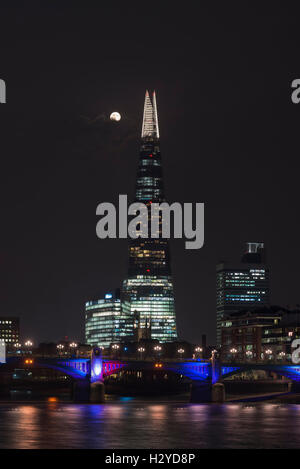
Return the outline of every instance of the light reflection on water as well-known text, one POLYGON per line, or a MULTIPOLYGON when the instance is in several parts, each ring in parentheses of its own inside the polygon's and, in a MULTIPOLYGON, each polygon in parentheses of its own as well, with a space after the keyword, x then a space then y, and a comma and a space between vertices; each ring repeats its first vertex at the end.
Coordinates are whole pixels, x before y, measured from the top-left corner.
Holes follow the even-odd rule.
POLYGON ((73 404, 55 402, 18 404, 10 403, 0 404, 0 448, 106 448, 111 449, 132 448, 300 448, 300 405, 261 404, 192 404, 140 401, 122 399, 118 402, 101 405, 73 404))

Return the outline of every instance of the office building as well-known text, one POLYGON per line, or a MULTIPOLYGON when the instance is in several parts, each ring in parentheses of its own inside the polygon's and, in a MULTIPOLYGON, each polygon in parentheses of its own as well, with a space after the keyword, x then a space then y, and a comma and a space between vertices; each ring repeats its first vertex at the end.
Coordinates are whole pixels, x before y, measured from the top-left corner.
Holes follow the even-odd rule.
POLYGON ((269 270, 265 260, 265 252, 263 243, 246 243, 246 250, 242 257, 241 262, 237 263, 233 263, 223 262, 217 265, 216 301, 217 321, 217 345, 221 346, 221 323, 226 315, 244 310, 250 311, 255 309, 269 306, 270 302, 269 279, 269 270))
MULTIPOLYGON (((265 327, 262 331, 262 352, 265 356, 269 356, 270 359, 291 361, 293 351, 296 349, 291 346, 293 341, 296 339, 300 339, 300 310, 290 311, 286 311, 279 324, 265 327)), ((298 344, 296 348, 300 348, 298 344)))
POLYGON ((269 308, 265 307, 252 310, 247 310, 231 313, 226 315, 221 322, 221 348, 220 357, 223 362, 231 361, 232 359, 242 361, 252 361, 256 362, 264 359, 264 348, 262 344, 265 330, 273 327, 277 328, 285 312, 282 308, 274 306, 269 308))
POLYGON ((104 298, 86 302, 85 307, 85 340, 88 345, 108 348, 112 342, 113 343, 129 340, 133 334, 133 325, 132 318, 126 315, 124 311, 121 310, 120 291, 116 290, 117 291, 105 293, 104 298))
POLYGON ((16 343, 19 343, 20 339, 19 321, 19 317, 5 316, 0 316, 0 339, 4 340, 7 346, 12 346, 16 343))
MULTIPOLYGON (((145 238, 129 239, 129 263, 128 276, 123 283, 122 296, 122 303, 127 313, 138 318, 139 330, 144 330, 147 336, 151 335, 151 339, 157 339, 161 342, 168 342, 176 340, 177 336, 173 286, 171 271, 168 239, 161 238, 161 217, 160 215, 159 226, 159 238, 145 238)), ((152 95, 152 101, 147 90, 145 98, 140 152, 136 184, 135 202, 142 202, 147 206, 149 215, 148 221, 150 227, 151 223, 150 207, 153 202, 161 203, 165 201, 160 146, 160 139, 155 91, 152 95)))

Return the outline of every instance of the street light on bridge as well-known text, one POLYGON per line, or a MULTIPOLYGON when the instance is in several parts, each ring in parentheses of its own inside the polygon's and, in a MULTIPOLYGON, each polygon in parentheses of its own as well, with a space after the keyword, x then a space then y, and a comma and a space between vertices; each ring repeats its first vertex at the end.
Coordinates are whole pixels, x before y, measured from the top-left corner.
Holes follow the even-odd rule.
POLYGON ((77 353, 76 350, 78 346, 79 345, 75 342, 71 342, 69 345, 69 350, 71 354, 73 354, 77 353))
POLYGON ((230 352, 232 355, 232 356, 234 360, 237 353, 237 349, 236 348, 232 348, 231 347, 230 352))
POLYGON ((27 340, 24 345, 29 348, 30 347, 34 346, 33 345, 33 342, 31 340, 27 340))
POLYGON ((196 346, 194 350, 196 354, 197 355, 201 354, 203 350, 202 347, 198 346, 197 347, 196 346))
POLYGON ((145 348, 143 347, 139 347, 138 350, 139 354, 140 352, 141 357, 140 357, 142 360, 142 355, 145 351, 145 348))
POLYGON ((60 355, 61 354, 62 354, 64 347, 64 345, 63 344, 59 344, 57 345, 57 349, 60 355))
POLYGON ((264 352, 267 354, 269 361, 271 359, 272 353, 273 353, 271 349, 268 349, 264 352))
POLYGON ((183 355, 185 351, 183 348, 179 348, 177 351, 181 359, 182 359, 183 355))
POLYGON ((118 351, 120 347, 118 344, 114 344, 111 346, 114 352, 115 357, 116 356, 118 351))

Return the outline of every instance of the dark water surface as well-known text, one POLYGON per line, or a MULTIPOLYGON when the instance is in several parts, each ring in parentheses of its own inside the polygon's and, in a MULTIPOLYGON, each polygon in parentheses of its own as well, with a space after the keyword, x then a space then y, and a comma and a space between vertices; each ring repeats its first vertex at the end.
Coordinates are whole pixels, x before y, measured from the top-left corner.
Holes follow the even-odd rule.
POLYGON ((23 448, 27 449, 50 448, 106 448, 110 449, 131 448, 165 448, 169 449, 180 448, 300 448, 300 405, 263 403, 251 404, 190 404, 178 402, 153 402, 122 399, 124 400, 101 405, 63 403, 0 403, 0 448, 23 448))

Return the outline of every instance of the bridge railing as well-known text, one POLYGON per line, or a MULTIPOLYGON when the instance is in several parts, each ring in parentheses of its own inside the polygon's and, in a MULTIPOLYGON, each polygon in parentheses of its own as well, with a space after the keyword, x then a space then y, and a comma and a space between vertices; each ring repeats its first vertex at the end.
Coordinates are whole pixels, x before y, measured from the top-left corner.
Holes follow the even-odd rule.
POLYGON ((135 361, 140 362, 147 362, 151 363, 156 362, 168 362, 168 363, 172 362, 176 363, 185 362, 193 362, 197 363, 198 362, 202 362, 206 363, 210 360, 208 359, 204 359, 182 358, 184 359, 178 358, 170 358, 164 357, 166 358, 158 357, 148 357, 142 358, 138 357, 134 357, 118 356, 120 357, 112 356, 107 356, 103 355, 103 360, 127 361, 131 362, 135 361))
POLYGON ((238 366, 239 364, 242 365, 269 365, 296 365, 290 360, 272 360, 268 359, 264 360, 265 359, 261 359, 259 360, 230 360, 220 361, 221 365, 222 364, 224 363, 238 366))

